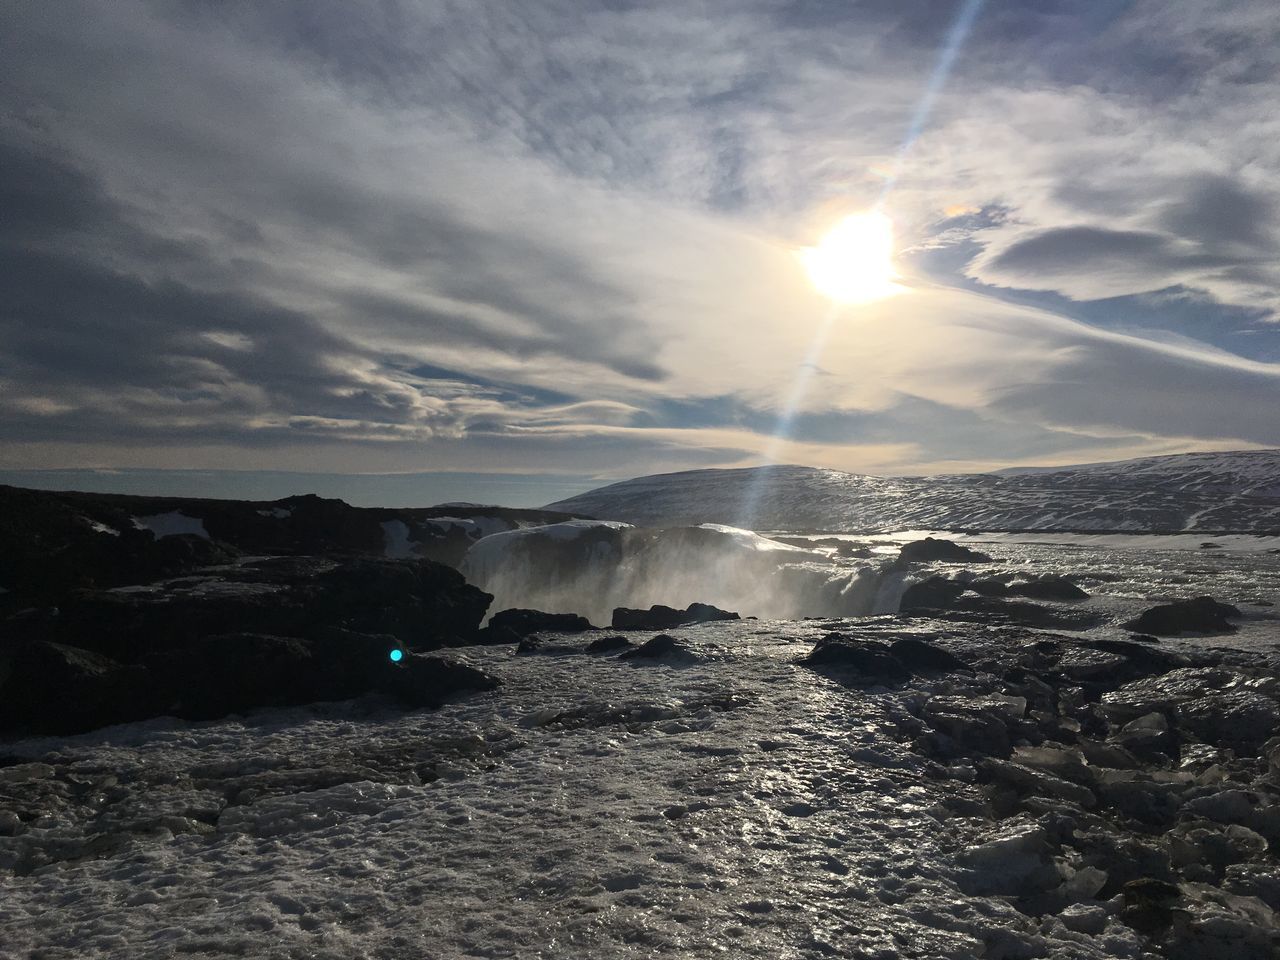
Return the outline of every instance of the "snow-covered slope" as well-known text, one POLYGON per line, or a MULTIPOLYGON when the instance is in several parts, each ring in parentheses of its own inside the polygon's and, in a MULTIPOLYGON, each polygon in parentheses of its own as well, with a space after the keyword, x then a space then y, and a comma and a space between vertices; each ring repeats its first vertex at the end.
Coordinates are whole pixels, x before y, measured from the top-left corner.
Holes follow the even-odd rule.
POLYGON ((990 474, 881 478, 799 466, 693 471, 644 477, 618 483, 551 505, 549 509, 646 525, 725 523, 757 529, 808 529, 830 531, 885 531, 894 529, 1261 532, 1280 531, 1280 449, 1171 456, 1058 468, 1008 470, 990 474))

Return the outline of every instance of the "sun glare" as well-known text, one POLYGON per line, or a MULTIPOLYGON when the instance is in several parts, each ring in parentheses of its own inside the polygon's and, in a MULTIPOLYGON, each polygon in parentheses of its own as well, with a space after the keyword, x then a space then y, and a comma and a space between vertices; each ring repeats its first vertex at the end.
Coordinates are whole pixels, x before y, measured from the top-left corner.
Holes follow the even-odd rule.
POLYGON ((897 275, 892 262, 893 246, 893 224, 886 215, 875 210, 848 216, 823 237, 816 247, 802 249, 799 255, 815 288, 823 295, 837 302, 849 304, 863 303, 900 293, 903 288, 894 282, 897 275))

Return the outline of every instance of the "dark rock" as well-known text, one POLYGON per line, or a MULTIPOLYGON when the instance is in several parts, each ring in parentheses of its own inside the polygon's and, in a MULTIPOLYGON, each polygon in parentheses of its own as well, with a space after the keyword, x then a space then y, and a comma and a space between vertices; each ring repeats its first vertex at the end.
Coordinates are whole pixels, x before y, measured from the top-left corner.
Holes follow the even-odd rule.
POLYGON ((1013 600, 984 596, 962 596, 938 615, 947 619, 990 624, 1013 624, 1043 629, 1082 631, 1095 626, 1103 620, 1102 615, 1087 611, 1066 609, 1038 604, 1023 600, 1013 600))
POLYGON ((580 653, 580 648, 564 643, 560 643, 538 636, 527 636, 520 640, 515 653, 518 657, 533 654, 549 654, 556 655, 580 653))
POLYGON ((494 630, 508 630, 522 637, 539 632, 576 633, 594 629, 587 619, 576 614, 562 613, 545 613, 537 610, 519 609, 507 609, 494 614, 489 620, 489 627, 494 630))
POLYGON ((1175 884, 1155 878, 1142 878, 1125 884, 1122 891, 1124 905, 1121 912, 1121 918, 1125 923, 1142 932, 1150 934, 1158 933, 1169 927, 1173 920, 1173 911, 1181 899, 1181 892, 1175 884))
POLYGON ((620 607, 614 610, 612 618, 612 628, 624 630, 663 630, 696 623, 740 619, 739 613, 724 611, 709 604, 693 603, 684 610, 679 610, 663 605, 653 605, 647 611, 620 607))
POLYGON ((59 615, 25 627, 28 634, 95 651, 127 663, 157 651, 179 649, 198 637, 241 633, 301 637, 330 626, 368 634, 391 634, 413 649, 432 649, 472 642, 492 597, 467 583, 456 570, 429 561, 350 558, 339 560, 311 557, 289 557, 245 563, 203 572, 199 575, 126 590, 80 591, 63 598, 59 615))
POLYGON ((733 621, 741 619, 737 612, 726 611, 709 604, 694 602, 685 609, 686 623, 698 623, 724 621, 733 621))
POLYGON ((951 541, 927 537, 926 539, 906 544, 901 548, 898 559, 901 562, 988 562, 992 559, 987 555, 959 545, 951 541))
POLYGON ((1227 620, 1242 617, 1241 612, 1234 606, 1216 601, 1208 595, 1152 607, 1135 619, 1124 624, 1125 629, 1160 636, 1174 636, 1186 633, 1207 634, 1233 632, 1239 628, 1227 620))
POLYGON ((1010 595, 1010 588, 1004 581, 994 578, 981 578, 966 582, 965 587, 982 596, 999 597, 1005 597, 1010 595))
POLYGON ((0 659, 0 732, 66 734, 141 718, 148 714, 147 701, 150 684, 141 670, 124 666, 100 654, 51 642, 36 641, 8 645, 0 659))
POLYGON ((899 605, 900 612, 908 612, 918 610, 946 609, 952 606, 966 590, 966 585, 940 576, 934 576, 912 585, 904 592, 899 605))
POLYGON ((908 637, 895 640, 889 645, 889 654, 914 674, 950 672, 972 673, 972 669, 962 660, 942 648, 923 640, 908 637))
POLYGON ((810 654, 800 662, 811 667, 832 668, 856 674, 860 680, 871 683, 898 682, 908 679, 911 675, 910 670, 891 654, 888 646, 877 641, 855 638, 840 634, 830 634, 818 640, 810 654))
POLYGON ((153 684, 153 713, 204 721, 261 707, 294 705, 322 699, 339 699, 357 694, 339 667, 335 675, 325 676, 324 664, 315 660, 311 645, 302 639, 252 634, 236 634, 205 637, 191 641, 180 650, 164 651, 145 657, 143 663, 153 684))
POLYGON ((684 611, 662 605, 653 605, 647 611, 621 607, 614 609, 612 616, 612 625, 613 629, 636 630, 655 630, 670 629, 686 623, 684 611))
POLYGON ((655 659, 678 653, 683 653, 684 649, 673 636, 665 634, 658 634, 637 648, 629 650, 621 654, 619 659, 629 660, 636 659, 655 659))
POLYGON ((392 665, 383 674, 378 689, 398 699, 408 707, 434 709, 460 693, 492 690, 500 685, 497 679, 477 669, 439 657, 411 653, 398 665, 392 665))
POLYGON ((1063 576, 1048 576, 1036 579, 1007 585, 1007 594, 1039 600, 1068 601, 1087 599, 1089 594, 1063 576))
POLYGON ((611 635, 594 640, 587 645, 586 652, 590 654, 600 654, 623 650, 632 646, 631 640, 625 636, 611 635))
POLYGON ((1253 752, 1280 731, 1280 707, 1274 699, 1254 691, 1234 689, 1209 691, 1200 696, 1181 702, 1178 707, 1178 722, 1205 744, 1226 745, 1253 752))
POLYGON ((244 633, 193 638, 180 649, 167 649, 147 655, 137 664, 121 665, 99 655, 56 644, 40 643, 24 645, 8 658, 8 673, 0 689, 0 730, 33 733, 71 733, 163 714, 190 720, 208 720, 256 709, 347 699, 381 691, 413 707, 435 706, 452 693, 466 689, 485 690, 497 685, 493 678, 461 665, 408 653, 394 637, 366 635, 329 627, 312 638, 284 637, 244 633), (399 663, 390 659, 392 649, 401 652, 399 663))

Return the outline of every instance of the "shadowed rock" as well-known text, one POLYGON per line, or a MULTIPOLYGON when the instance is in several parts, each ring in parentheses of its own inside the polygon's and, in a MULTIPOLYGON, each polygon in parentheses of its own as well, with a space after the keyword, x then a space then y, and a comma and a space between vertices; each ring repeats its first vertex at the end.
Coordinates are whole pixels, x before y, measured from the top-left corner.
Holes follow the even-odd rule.
POLYGON ((594 629, 592 625, 585 617, 569 613, 545 613, 537 610, 521 609, 507 609, 494 614, 490 619, 488 627, 490 633, 496 635, 505 633, 520 638, 539 632, 576 633, 594 629))
POLYGON ((741 619, 738 613, 725 611, 708 604, 692 603, 684 611, 661 605, 655 605, 646 610, 619 607, 614 610, 612 618, 612 628, 623 630, 663 630, 696 623, 741 619))
POLYGON ((687 652, 674 637, 664 634, 659 634, 637 648, 627 651, 620 655, 619 659, 627 660, 640 659, 655 659, 675 654, 687 652))
POLYGON ((627 649, 632 646, 631 640, 623 636, 613 635, 597 639, 588 644, 585 651, 590 654, 602 654, 627 649))
POLYGON ((919 583, 914 584, 905 591, 900 601, 899 610, 904 611, 946 609, 952 606, 966 590, 965 584, 939 576, 933 576, 919 583))
POLYGON ((1236 606, 1219 602, 1208 595, 1152 607, 1122 626, 1135 632, 1163 636, 1174 636, 1186 633, 1209 634, 1233 632, 1239 628, 1228 621, 1243 616, 1236 606))
POLYGON ((914 562, 987 562, 992 559, 987 555, 962 546, 948 540, 926 537, 925 539, 906 544, 900 550, 898 561, 903 563, 914 562))
POLYGON ((892 655, 888 646, 878 641, 855 638, 841 634, 829 634, 818 641, 811 652, 801 662, 812 667, 821 667, 845 671, 868 683, 898 682, 908 679, 912 672, 892 655))
POLYGON ((190 720, 206 720, 266 707, 280 707, 384 693, 411 707, 435 707, 457 691, 492 689, 498 681, 467 666, 406 652, 394 637, 362 634, 331 628, 307 639, 246 633, 198 637, 183 645, 147 655, 135 664, 122 665, 98 654, 47 642, 26 643, 11 651, 0 666, 8 666, 0 686, 0 730, 33 733, 70 733, 156 716, 174 716, 190 720), (391 650, 400 650, 400 662, 390 660, 391 650))

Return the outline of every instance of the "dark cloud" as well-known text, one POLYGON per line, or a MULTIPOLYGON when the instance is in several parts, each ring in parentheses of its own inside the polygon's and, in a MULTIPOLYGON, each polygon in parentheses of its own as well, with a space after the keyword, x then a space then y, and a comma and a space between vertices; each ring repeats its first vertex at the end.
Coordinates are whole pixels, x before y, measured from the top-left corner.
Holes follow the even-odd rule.
POLYGON ((1261 191, 1247 189, 1234 179, 1214 174, 1193 179, 1185 196, 1168 207, 1158 219, 1160 225, 1176 236, 1207 245, 1233 245, 1274 250, 1277 224, 1276 203, 1269 195, 1261 191))

